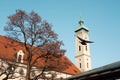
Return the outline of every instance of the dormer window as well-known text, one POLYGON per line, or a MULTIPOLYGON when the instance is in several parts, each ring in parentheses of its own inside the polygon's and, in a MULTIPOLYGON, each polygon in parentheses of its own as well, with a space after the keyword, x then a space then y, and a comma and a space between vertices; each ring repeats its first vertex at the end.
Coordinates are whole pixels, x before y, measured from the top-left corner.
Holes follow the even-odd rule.
POLYGON ((17 62, 23 63, 23 60, 24 54, 22 50, 19 50, 19 52, 17 52, 17 62))
POLYGON ((7 48, 9 47, 5 44, 4 47, 7 48))
POLYGON ((22 56, 20 54, 18 57, 18 62, 22 62, 21 61, 22 56))

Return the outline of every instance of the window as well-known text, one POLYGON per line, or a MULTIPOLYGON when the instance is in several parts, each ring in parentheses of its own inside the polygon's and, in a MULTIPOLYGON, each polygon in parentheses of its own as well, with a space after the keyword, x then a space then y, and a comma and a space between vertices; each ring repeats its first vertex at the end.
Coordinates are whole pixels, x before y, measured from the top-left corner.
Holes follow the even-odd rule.
POLYGON ((16 51, 16 48, 13 48, 14 51, 16 51))
POLYGON ((23 63, 23 58, 24 54, 22 50, 21 49, 18 53, 17 51, 17 62, 19 62, 23 63))
POLYGON ((79 51, 81 51, 81 46, 79 46, 79 51))
POLYGON ((24 75, 24 70, 21 68, 19 71, 20 76, 21 75, 24 75))
POLYGON ((81 62, 80 64, 80 69, 81 67, 81 62))
POLYGON ((35 72, 36 71, 32 70, 31 75, 33 77, 35 77, 35 72))
POLYGON ((6 48, 8 48, 8 46, 6 45, 3 46, 6 48))
POLYGON ((81 61, 81 59, 78 60, 81 61))
POLYGON ((87 45, 86 47, 86 52, 87 50, 87 45))
POLYGON ((87 62, 87 68, 89 68, 89 64, 87 62))
POLYGON ((20 55, 19 54, 18 61, 18 62, 22 62, 21 61, 22 56, 20 55))

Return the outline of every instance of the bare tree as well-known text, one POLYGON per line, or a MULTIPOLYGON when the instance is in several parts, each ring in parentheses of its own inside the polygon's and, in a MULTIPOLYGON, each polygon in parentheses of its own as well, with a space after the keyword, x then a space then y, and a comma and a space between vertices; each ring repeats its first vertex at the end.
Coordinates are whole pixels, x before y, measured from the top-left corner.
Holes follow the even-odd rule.
POLYGON ((6 27, 5 25, 4 30, 8 33, 8 37, 9 37, 22 43, 22 45, 25 49, 25 51, 27 55, 26 62, 27 60, 26 66, 27 64, 27 69, 26 80, 37 80, 42 77, 44 76, 44 72, 46 71, 60 69, 64 69, 62 64, 60 62, 59 58, 61 58, 63 54, 64 56, 65 50, 61 49, 61 45, 63 45, 62 41, 60 41, 58 40, 58 36, 52 29, 52 25, 50 24, 46 21, 41 19, 41 18, 38 14, 33 11, 29 13, 24 12, 26 11, 20 10, 16 10, 16 13, 8 17, 9 21, 8 20, 6 27), (36 66, 41 70, 41 73, 37 75, 32 78, 30 77, 32 69, 32 67, 37 65, 39 60, 43 60, 44 65, 40 66, 36 66), (61 64, 61 66, 57 65, 60 64, 61 64))

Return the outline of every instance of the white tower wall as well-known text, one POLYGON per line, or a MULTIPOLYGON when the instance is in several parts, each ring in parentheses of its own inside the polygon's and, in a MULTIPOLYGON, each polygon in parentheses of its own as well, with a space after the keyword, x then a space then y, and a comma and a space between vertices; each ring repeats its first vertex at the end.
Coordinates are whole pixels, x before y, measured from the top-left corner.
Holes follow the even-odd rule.
POLYGON ((89 40, 89 36, 88 32, 89 32, 87 28, 82 24, 85 22, 81 21, 79 22, 80 24, 79 28, 78 26, 77 29, 75 31, 75 36, 76 50, 76 56, 75 57, 76 61, 76 65, 78 69, 80 69, 81 72, 85 72, 86 71, 91 70, 91 63, 90 48, 89 43, 85 44, 87 45, 83 45, 79 42, 81 41, 77 38, 77 36, 83 39, 88 40, 89 40))

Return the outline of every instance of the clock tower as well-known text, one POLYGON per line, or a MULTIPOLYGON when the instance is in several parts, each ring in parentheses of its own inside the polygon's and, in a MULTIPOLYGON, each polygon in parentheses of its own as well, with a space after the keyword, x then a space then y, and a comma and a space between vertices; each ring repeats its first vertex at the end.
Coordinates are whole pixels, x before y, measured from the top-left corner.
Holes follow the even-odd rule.
POLYGON ((85 72, 86 71, 91 70, 91 63, 90 48, 89 43, 85 44, 87 45, 83 45, 79 42, 82 42, 77 38, 79 37, 86 40, 89 40, 89 32, 88 34, 89 30, 84 26, 84 21, 82 20, 79 21, 79 25, 75 30, 75 36, 76 50, 76 57, 75 55, 76 65, 78 69, 80 69, 81 72, 85 72))

